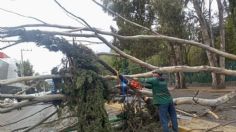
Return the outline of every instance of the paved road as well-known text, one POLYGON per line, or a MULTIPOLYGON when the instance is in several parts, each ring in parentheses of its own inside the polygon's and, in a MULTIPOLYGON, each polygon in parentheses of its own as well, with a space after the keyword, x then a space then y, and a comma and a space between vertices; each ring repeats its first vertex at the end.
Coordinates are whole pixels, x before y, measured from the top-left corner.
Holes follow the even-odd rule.
MULTIPOLYGON (((0 123, 1 127, 0 128, 0 132, 7 132, 12 131, 16 129, 26 127, 31 126, 35 124, 44 118, 55 110, 55 107, 53 106, 46 109, 32 116, 31 117, 16 123, 11 125, 3 126, 2 125, 11 123, 19 120, 33 114, 42 109, 51 105, 52 104, 38 104, 36 105, 25 107, 20 110, 15 110, 8 113, 0 114, 0 123)), ((46 130, 49 131, 54 131, 52 130, 46 130)), ((33 131, 38 131, 37 129, 33 131)))

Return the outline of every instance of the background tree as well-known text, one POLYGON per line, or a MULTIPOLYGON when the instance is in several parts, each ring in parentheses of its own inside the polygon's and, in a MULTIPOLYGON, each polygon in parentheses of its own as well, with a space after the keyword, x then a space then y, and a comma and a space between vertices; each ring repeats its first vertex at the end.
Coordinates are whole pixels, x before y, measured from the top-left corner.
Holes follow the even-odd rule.
MULTIPOLYGON (((225 51, 225 31, 224 16, 224 7, 222 2, 220 1, 222 0, 217 0, 218 9, 219 13, 219 28, 220 32, 219 30, 220 34, 220 49, 221 51, 225 51)), ((220 86, 221 88, 225 88, 225 75, 221 75, 220 78, 220 86)), ((225 58, 223 57, 219 57, 219 65, 221 68, 225 68, 225 58)))
POLYGON ((227 43, 226 47, 226 51, 233 54, 236 54, 236 46, 235 48, 236 40, 236 1, 234 0, 229 0, 229 16, 227 17, 226 26, 225 24, 226 34, 226 43, 227 43))
MULTIPOLYGON (((197 1, 193 0, 192 2, 195 10, 198 17, 199 22, 202 36, 203 43, 209 46, 214 47, 215 47, 214 39, 212 33, 211 20, 210 22, 211 18, 210 12, 207 12, 206 7, 205 8, 206 4, 204 1, 197 1), (208 17, 206 15, 207 13, 208 17)), ((212 73, 211 72, 212 78, 212 87, 215 88, 220 88, 224 87, 224 83, 221 79, 219 75, 220 74, 212 73)), ((216 55, 210 52, 206 51, 208 60, 210 66, 218 67, 219 66, 218 62, 217 57, 216 55)))
MULTIPOLYGON (((158 31, 161 30, 165 34, 183 38, 184 29, 183 26, 183 22, 184 18, 182 10, 183 4, 182 2, 175 1, 175 3, 162 1, 139 0, 129 1, 104 0, 104 5, 126 18, 143 26, 156 29, 158 26, 158 31), (158 16, 158 21, 156 21, 156 16, 158 16), (172 10, 168 10, 170 8, 175 8, 172 10), (179 4, 176 8, 175 4, 179 4), (159 15, 162 15, 160 20, 159 15), (166 8, 167 10, 163 10, 166 8), (164 13, 168 13, 167 15, 164 13)), ((166 42, 160 41, 140 40, 142 41, 122 41, 122 40, 118 42, 114 42, 114 44, 121 49, 124 50, 124 49, 132 55, 136 57, 151 63, 151 64, 155 64, 159 66, 162 65, 169 65, 170 63, 173 65, 180 65, 184 64, 183 57, 184 48, 175 44, 170 44, 166 42), (160 59, 156 59, 152 56, 155 56, 160 59), (172 61, 166 61, 170 59, 172 61)), ((150 33, 140 28, 135 27, 115 16, 115 20, 117 21, 118 29, 119 29, 117 33, 121 35, 149 34, 150 33)), ((176 88, 184 88, 186 87, 184 79, 184 74, 179 72, 176 76, 176 88)), ((115 64, 118 64, 119 60, 116 60, 115 64)), ((135 68, 130 69, 136 69, 135 68)))
MULTIPOLYGON (((33 66, 29 61, 28 59, 27 61, 23 61, 23 70, 24 68, 23 73, 22 75, 25 76, 32 76, 34 73, 33 66)), ((19 77, 21 77, 21 65, 19 64, 17 64, 17 72, 19 77)))
MULTIPOLYGON (((116 12, 122 16, 134 22, 146 27, 151 28, 155 20, 155 18, 154 13, 152 9, 150 0, 141 0, 125 1, 107 0, 103 0, 104 5, 116 12)), ((159 42, 149 40, 131 41, 122 40, 118 41, 114 41, 113 44, 122 50, 126 50, 128 52, 132 55, 138 58, 146 61, 150 56, 158 54, 161 50, 162 48, 157 44, 155 44, 159 42)), ((124 21, 118 17, 114 16, 114 21, 115 19, 119 30, 116 32, 121 35, 129 35, 146 34, 150 34, 150 32, 143 30, 145 29, 139 28, 124 21)))
MULTIPOLYGON (((155 14, 156 14, 158 18, 157 22, 159 26, 157 28, 158 32, 165 35, 181 38, 186 38, 187 36, 185 27, 187 26, 184 24, 185 16, 183 8, 184 10, 184 1, 180 0, 164 0, 166 1, 160 0, 152 0, 152 4, 154 7, 155 14)), ((184 57, 186 52, 186 50, 185 46, 180 45, 175 42, 164 42, 167 46, 168 52, 166 52, 164 56, 165 56, 169 57, 165 59, 169 60, 169 65, 184 65, 185 63, 184 57)), ((179 72, 175 74, 176 82, 176 88, 186 88, 185 82, 185 78, 183 72, 179 72)))

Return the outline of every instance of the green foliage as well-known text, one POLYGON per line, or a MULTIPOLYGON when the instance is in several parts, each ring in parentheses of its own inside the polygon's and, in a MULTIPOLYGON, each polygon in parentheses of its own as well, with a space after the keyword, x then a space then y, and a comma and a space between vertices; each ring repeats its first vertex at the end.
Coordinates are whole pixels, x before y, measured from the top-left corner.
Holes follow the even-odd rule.
POLYGON ((236 27, 233 23, 233 21, 232 17, 229 16, 227 19, 225 26, 226 30, 225 29, 225 34, 226 38, 225 36, 226 46, 226 51, 233 54, 236 54, 236 45, 235 47, 236 43, 236 27))
POLYGON ((189 52, 187 56, 187 59, 188 65, 192 66, 207 65, 208 63, 208 62, 205 50, 200 49, 202 48, 195 47, 191 46, 193 47, 190 47, 189 52), (199 59, 200 58, 202 59, 199 59))
MULTIPOLYGON (((103 0, 106 6, 127 19, 149 28, 153 25, 155 19, 153 10, 152 9, 150 0, 137 0, 127 1, 107 0, 103 0)), ((143 59, 144 59, 151 56, 155 54, 159 51, 159 47, 158 42, 154 41, 146 40, 133 41, 129 40, 121 40, 118 42, 114 42, 114 45, 123 50, 129 51, 130 54, 138 58, 143 59)), ((126 22, 119 18, 115 16, 114 15, 119 30, 118 31, 117 33, 121 35, 128 35, 146 34, 150 34, 150 33, 141 28, 139 28, 131 24, 126 22)))
POLYGON ((91 50, 86 47, 82 45, 72 45, 67 41, 65 39, 56 37, 52 35, 45 35, 41 32, 36 30, 37 31, 30 31, 19 30, 15 31, 11 31, 11 33, 20 36, 22 42, 36 42, 38 46, 43 46, 51 51, 56 51, 54 52, 60 51, 66 55, 68 59, 69 65, 65 65, 63 69, 60 70, 61 74, 68 73, 72 74, 72 78, 64 78, 64 85, 62 90, 67 97, 67 101, 66 105, 70 107, 70 110, 76 114, 78 118, 78 122, 77 130, 82 132, 86 131, 87 132, 91 132, 95 131, 100 132, 107 132, 111 130, 110 125, 108 122, 108 117, 106 111, 104 107, 104 102, 108 95, 108 89, 106 84, 104 80, 98 75, 99 69, 97 66, 97 58, 95 54, 91 50))
POLYGON ((70 81, 66 81, 65 84, 65 94, 70 96, 69 97, 69 102, 67 103, 71 104, 71 109, 76 111, 78 118, 78 126, 77 126, 79 131, 86 131, 90 132, 95 131, 101 132, 102 131, 109 131, 107 114, 105 109, 104 108, 104 102, 105 104, 104 96, 106 96, 103 88, 107 86, 103 83, 102 79, 98 77, 97 73, 91 70, 79 69, 78 68, 75 74, 76 78, 70 81))
POLYGON ((160 24, 160 27, 158 31, 166 35, 173 36, 181 38, 185 38, 186 34, 185 33, 185 28, 184 21, 185 15, 183 9, 184 4, 182 0, 164 0, 166 1, 160 0, 154 0, 156 1, 152 1, 153 6, 158 17, 158 24, 160 24))
MULTIPOLYGON (((23 61, 23 70, 24 68, 23 75, 26 76, 32 76, 34 73, 33 66, 29 61, 28 59, 27 61, 23 61)), ((21 76, 21 64, 17 64, 17 72, 18 76, 21 76)))
POLYGON ((231 16, 234 27, 236 27, 236 1, 234 0, 229 0, 229 4, 231 16))

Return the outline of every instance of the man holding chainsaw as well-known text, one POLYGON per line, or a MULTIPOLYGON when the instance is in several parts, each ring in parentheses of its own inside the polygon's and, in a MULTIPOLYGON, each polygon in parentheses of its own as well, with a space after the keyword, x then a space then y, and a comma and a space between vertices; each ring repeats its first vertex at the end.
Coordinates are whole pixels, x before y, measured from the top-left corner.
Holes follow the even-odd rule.
POLYGON ((172 97, 171 96, 168 89, 166 80, 163 78, 161 73, 153 72, 153 77, 147 78, 143 78, 139 79, 144 85, 146 87, 150 89, 152 89, 153 97, 153 104, 157 106, 158 108, 159 115, 163 130, 163 132, 169 132, 168 124, 169 120, 170 119, 172 123, 172 128, 174 132, 178 132, 178 125, 176 112, 172 97))
MULTIPOLYGON (((178 132, 178 125, 176 112, 172 97, 171 96, 168 89, 166 80, 163 78, 161 73, 153 72, 152 74, 153 76, 149 78, 142 78, 138 79, 146 88, 152 89, 153 99, 153 104, 157 106, 161 123, 162 124, 163 132, 169 132, 168 124, 170 119, 172 123, 172 128, 174 132, 178 132)), ((137 79, 133 80, 129 80, 124 77, 125 76, 119 75, 120 80, 124 83, 128 85, 133 89, 139 90, 142 86, 141 85, 137 80, 137 79)))

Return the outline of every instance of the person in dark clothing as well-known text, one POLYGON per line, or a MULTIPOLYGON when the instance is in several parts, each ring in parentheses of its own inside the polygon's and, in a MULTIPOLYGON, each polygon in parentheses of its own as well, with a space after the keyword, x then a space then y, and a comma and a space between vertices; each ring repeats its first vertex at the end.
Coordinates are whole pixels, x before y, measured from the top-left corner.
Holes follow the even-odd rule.
MULTIPOLYGON (((60 92, 62 83, 62 79, 60 78, 54 78, 52 79, 51 94, 58 94, 60 92)), ((57 106, 61 104, 62 102, 62 100, 53 100, 52 103, 53 105, 57 106)), ((58 74, 59 72, 58 73, 58 68, 56 67, 54 67, 51 71, 52 74, 58 74)))
POLYGON ((145 87, 152 89, 153 97, 153 104, 157 106, 159 114, 159 116, 162 126, 163 132, 169 132, 169 126, 168 128, 169 119, 171 120, 172 124, 172 129, 174 132, 178 132, 178 127, 177 116, 175 108, 171 94, 170 94, 168 89, 166 80, 163 78, 161 73, 159 73, 153 72, 153 77, 147 78, 140 78, 139 81, 143 83, 145 87))

